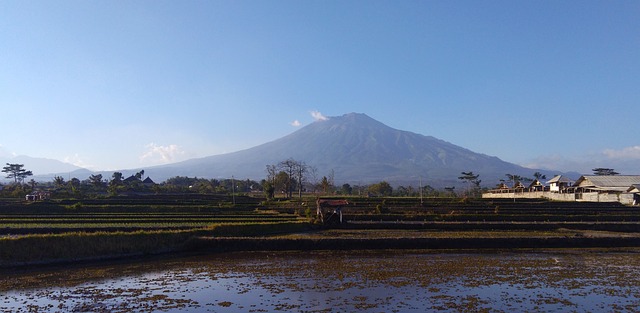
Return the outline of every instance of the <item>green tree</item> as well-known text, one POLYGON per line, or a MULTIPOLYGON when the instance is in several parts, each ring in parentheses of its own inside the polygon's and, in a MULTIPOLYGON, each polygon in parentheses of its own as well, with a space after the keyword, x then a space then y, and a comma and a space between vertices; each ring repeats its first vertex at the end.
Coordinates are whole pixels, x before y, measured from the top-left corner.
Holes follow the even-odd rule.
POLYGON ((62 187, 66 184, 64 178, 60 176, 55 176, 54 179, 54 185, 58 188, 62 187))
POLYGON ((507 182, 513 183, 512 184, 512 186, 514 186, 518 183, 524 180, 525 179, 521 176, 514 174, 505 174, 505 175, 507 178, 507 182))
POLYGON ((323 176, 322 180, 321 178, 320 186, 324 194, 325 194, 329 193, 330 187, 331 189, 331 184, 329 180, 326 176, 323 176))
POLYGON ((540 180, 538 181, 545 179, 546 179, 546 175, 543 174, 539 172, 535 172, 533 175, 535 179, 540 180))
POLYGON ((103 175, 101 174, 97 174, 95 175, 90 175, 89 180, 91 185, 93 185, 97 190, 101 189, 104 185, 103 179, 103 175))
POLYGON ((14 164, 6 163, 6 167, 3 167, 2 172, 7 173, 7 174, 6 178, 10 178, 9 179, 13 178, 15 183, 22 182, 26 177, 31 176, 33 175, 32 171, 28 171, 23 168, 25 166, 22 164, 14 164))
POLYGON ((378 183, 370 185, 368 189, 370 193, 380 196, 391 196, 393 193, 393 189, 389 183, 385 181, 383 181, 378 183))
POLYGON ((120 172, 114 172, 112 175, 112 180, 110 181, 110 185, 113 185, 118 186, 123 184, 123 174, 120 172))
POLYGON ((81 183, 79 179, 74 177, 75 178, 70 179, 67 184, 68 184, 69 189, 70 193, 71 193, 77 196, 78 195, 80 195, 80 187, 81 183))
POLYGON ((33 179, 32 178, 29 182, 29 186, 30 185, 32 190, 35 190, 35 188, 38 183, 39 182, 37 182, 33 179))
POLYGON ((115 195, 117 194, 119 190, 123 189, 123 174, 120 172, 114 172, 112 175, 112 179, 109 183, 108 190, 110 194, 115 195))
POLYGON ((444 187, 445 190, 453 197, 455 197, 455 186, 450 186, 452 187, 444 187))
POLYGON ((347 195, 351 195, 353 190, 353 189, 350 184, 346 183, 344 184, 343 184, 341 189, 341 193, 347 195))
POLYGON ((603 176, 612 176, 620 174, 613 169, 609 168, 595 168, 591 170, 594 172, 594 175, 603 176))
POLYGON ((467 172, 461 172, 462 176, 457 177, 461 180, 466 183, 467 183, 467 196, 474 195, 476 195, 480 188, 480 186, 481 180, 477 179, 479 178, 479 174, 475 174, 471 171, 467 172))
POLYGON ((275 189, 273 185, 270 181, 266 180, 264 180, 262 181, 263 191, 267 199, 270 200, 274 198, 274 195, 275 189))
POLYGON ((282 171, 281 171, 276 175, 275 180, 274 189, 279 192, 281 192, 287 195, 290 188, 289 184, 291 183, 291 180, 289 176, 286 172, 282 171))

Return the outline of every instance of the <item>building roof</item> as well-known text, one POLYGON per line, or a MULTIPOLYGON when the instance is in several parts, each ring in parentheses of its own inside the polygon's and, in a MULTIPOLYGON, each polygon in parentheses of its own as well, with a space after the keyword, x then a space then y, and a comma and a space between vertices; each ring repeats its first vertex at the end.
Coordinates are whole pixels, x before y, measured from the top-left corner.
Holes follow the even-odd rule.
POLYGON ((572 180, 567 177, 561 175, 557 175, 548 181, 547 180, 547 184, 548 184, 557 183, 555 184, 564 183, 570 183, 574 181, 572 180))
POLYGON ((574 187, 579 187, 597 190, 604 190, 617 191, 624 192, 628 190, 630 186, 640 184, 640 175, 586 175, 579 178, 574 185, 574 187))
POLYGON ((325 206, 332 206, 330 207, 337 206, 342 206, 347 205, 350 203, 346 200, 342 200, 324 199, 318 199, 317 202, 317 204, 324 207, 325 206))
POLYGON ((544 186, 544 185, 540 180, 536 179, 535 179, 529 184, 528 188, 531 188, 539 186, 544 186))
POLYGON ((149 177, 148 177, 144 179, 143 182, 145 184, 155 184, 155 182, 149 177))
POLYGON ((634 193, 640 193, 640 184, 635 184, 633 185, 627 189, 627 192, 634 193))
POLYGON ((524 184, 522 182, 518 181, 515 183, 513 188, 525 188, 524 184))
POLYGON ((138 180, 139 180, 139 178, 133 175, 131 175, 131 176, 123 180, 123 181, 128 183, 131 182, 138 180))

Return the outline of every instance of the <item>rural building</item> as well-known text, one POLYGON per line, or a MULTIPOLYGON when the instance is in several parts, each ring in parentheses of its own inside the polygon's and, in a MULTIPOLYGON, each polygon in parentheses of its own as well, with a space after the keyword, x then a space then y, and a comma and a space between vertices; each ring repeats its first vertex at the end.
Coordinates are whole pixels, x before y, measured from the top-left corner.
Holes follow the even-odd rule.
POLYGON ((156 184, 150 177, 148 177, 143 180, 138 176, 134 175, 132 175, 122 181, 126 184, 131 184, 137 182, 142 182, 143 185, 148 187, 152 186, 156 184))
POLYGON ((629 204, 633 203, 636 193, 628 191, 633 189, 633 185, 640 185, 640 175, 586 175, 580 177, 573 186, 575 190, 576 200, 603 202, 619 202, 629 204))
POLYGON ((570 179, 565 176, 559 175, 557 175, 550 180, 546 182, 549 186, 549 190, 552 192, 557 192, 561 193, 565 191, 568 187, 571 187, 573 180, 570 179))
POLYGON ((524 191, 521 184, 516 184, 513 188, 509 188, 503 183, 495 189, 490 190, 482 195, 483 198, 544 198, 561 201, 615 202, 619 202, 623 204, 627 204, 640 205, 640 175, 614 175, 610 176, 598 175, 584 175, 574 182, 570 179, 564 176, 558 175, 547 181, 548 187, 539 181, 533 181, 524 191))
POLYGON ((146 186, 152 186, 156 184, 150 177, 146 177, 148 178, 146 178, 141 182, 146 186))
POLYGON ((545 186, 544 183, 537 179, 534 179, 528 186, 527 188, 529 192, 538 191, 543 191, 545 190, 545 186))
POLYGON ((39 201, 51 199, 50 198, 52 194, 48 191, 36 191, 34 192, 26 195, 25 198, 26 201, 36 201, 41 200, 39 201))
POLYGON ((128 184, 138 181, 140 181, 140 178, 133 175, 132 175, 127 178, 123 180, 123 183, 128 184))

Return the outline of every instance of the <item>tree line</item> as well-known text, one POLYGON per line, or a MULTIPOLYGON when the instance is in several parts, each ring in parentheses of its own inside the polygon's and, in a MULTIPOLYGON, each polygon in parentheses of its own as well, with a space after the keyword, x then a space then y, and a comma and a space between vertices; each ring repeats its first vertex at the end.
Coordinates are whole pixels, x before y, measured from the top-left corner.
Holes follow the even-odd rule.
MULTIPOLYGON (((336 187, 333 170, 320 178, 317 168, 304 162, 290 158, 274 164, 266 165, 266 177, 259 182, 248 179, 209 179, 178 176, 170 178, 159 184, 143 184, 144 169, 126 178, 121 172, 114 172, 109 179, 100 174, 92 174, 86 179, 71 178, 67 181, 61 176, 54 177, 52 182, 37 182, 32 179, 25 184, 25 179, 34 174, 25 169, 23 164, 6 164, 2 170, 14 183, 0 189, 0 196, 21 197, 40 188, 52 191, 59 197, 81 197, 85 196, 114 195, 131 192, 138 193, 173 193, 238 194, 262 193, 269 200, 276 197, 293 198, 294 192, 298 198, 304 194, 375 196, 440 197, 456 197, 455 187, 446 187, 442 190, 437 190, 428 185, 417 187, 400 185, 394 189, 387 181, 364 185, 351 185, 346 183, 336 187)), ((484 190, 480 185, 479 175, 470 171, 462 173, 458 178, 466 187, 458 194, 467 197, 479 197, 484 190)), ((500 179, 501 183, 515 183, 546 179, 545 175, 535 171, 532 179, 514 174, 505 174, 506 179, 500 179)), ((615 170, 608 168, 593 168, 594 175, 619 175, 615 170)))

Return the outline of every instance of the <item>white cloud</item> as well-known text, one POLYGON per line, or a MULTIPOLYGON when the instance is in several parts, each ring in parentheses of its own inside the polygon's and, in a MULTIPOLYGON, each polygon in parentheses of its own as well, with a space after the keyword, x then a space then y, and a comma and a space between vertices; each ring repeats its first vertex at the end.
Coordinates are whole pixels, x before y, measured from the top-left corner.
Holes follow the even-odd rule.
POLYGON ((619 150, 609 149, 604 150, 603 153, 607 158, 614 159, 626 159, 630 160, 635 159, 640 159, 640 146, 630 146, 619 150))
POLYGON ((317 121, 323 121, 329 119, 320 112, 315 110, 310 112, 312 117, 317 121))
POLYGON ((7 158, 12 158, 16 156, 16 154, 12 152, 2 145, 0 143, 0 157, 7 158))
POLYGON ((297 127, 301 126, 301 122, 299 120, 295 120, 289 124, 292 126, 297 127))
POLYGON ((185 153, 178 145, 172 144, 166 146, 158 145, 154 143, 149 144, 145 145, 146 152, 139 157, 141 163, 162 164, 170 163, 175 162, 185 155, 185 153))
POLYGON ((71 164, 82 168, 89 169, 95 169, 95 166, 87 163, 86 163, 77 153, 72 156, 68 156, 64 157, 63 162, 71 164))

